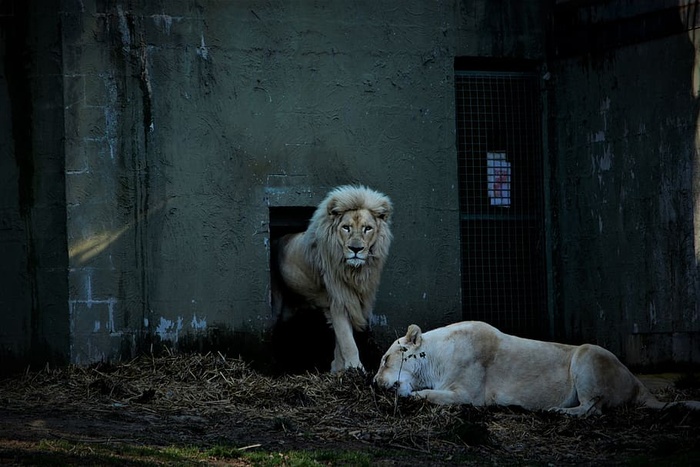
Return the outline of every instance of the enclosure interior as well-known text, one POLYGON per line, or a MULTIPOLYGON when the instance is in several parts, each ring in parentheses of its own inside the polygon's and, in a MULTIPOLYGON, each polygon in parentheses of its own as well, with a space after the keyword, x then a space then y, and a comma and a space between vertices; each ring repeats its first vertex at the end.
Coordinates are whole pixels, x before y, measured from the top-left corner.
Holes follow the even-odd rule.
POLYGON ((543 167, 541 137, 541 110, 537 75, 531 71, 491 70, 475 70, 456 62, 456 119, 460 185, 463 311, 465 319, 486 321, 506 332, 533 337, 544 337, 547 327, 543 201, 543 167))

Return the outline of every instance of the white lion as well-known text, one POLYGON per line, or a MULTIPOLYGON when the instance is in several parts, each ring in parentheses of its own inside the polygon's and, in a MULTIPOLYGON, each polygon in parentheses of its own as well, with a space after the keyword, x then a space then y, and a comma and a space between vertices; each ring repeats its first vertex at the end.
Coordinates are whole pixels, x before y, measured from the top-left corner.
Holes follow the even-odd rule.
POLYGON ((278 265, 281 278, 288 288, 305 299, 310 305, 323 309, 335 335, 336 344, 331 369, 332 373, 349 368, 363 368, 352 330, 364 330, 367 326, 373 308, 382 270, 387 258, 392 237, 390 222, 393 207, 391 201, 386 195, 365 187, 345 185, 333 189, 316 209, 305 232, 288 235, 282 238, 278 247, 278 265))
POLYGON ((576 416, 600 414, 602 408, 632 403, 658 408, 681 404, 700 411, 700 401, 660 402, 649 391, 611 352, 597 345, 587 344, 576 346, 526 339, 506 334, 483 322, 467 321, 440 328, 424 333, 415 325, 409 326, 407 334, 393 343, 382 359, 374 381, 381 388, 396 388, 399 395, 423 398, 436 404, 517 405, 529 409, 547 409, 576 416))

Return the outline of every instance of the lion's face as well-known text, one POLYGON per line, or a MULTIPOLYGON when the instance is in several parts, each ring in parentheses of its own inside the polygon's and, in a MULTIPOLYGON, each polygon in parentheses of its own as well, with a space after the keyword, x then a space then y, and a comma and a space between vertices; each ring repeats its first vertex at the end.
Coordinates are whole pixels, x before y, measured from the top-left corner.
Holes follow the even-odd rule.
POLYGON ((347 264, 354 267, 359 267, 365 264, 368 259, 372 254, 372 246, 374 245, 377 235, 378 225, 377 221, 369 210, 363 209, 345 212, 340 219, 337 225, 337 235, 343 250, 344 257, 347 264))

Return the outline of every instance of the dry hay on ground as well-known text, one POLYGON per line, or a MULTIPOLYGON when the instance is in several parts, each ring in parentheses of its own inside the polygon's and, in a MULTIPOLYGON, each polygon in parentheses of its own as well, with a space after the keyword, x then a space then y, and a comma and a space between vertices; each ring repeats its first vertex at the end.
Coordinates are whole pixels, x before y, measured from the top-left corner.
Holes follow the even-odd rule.
MULTIPOLYGON (((641 457, 647 460, 700 454, 700 414, 677 408, 660 411, 630 407, 610 410, 604 416, 577 419, 546 412, 530 412, 514 408, 443 407, 413 400, 396 400, 392 394, 372 390, 369 377, 354 371, 336 375, 314 373, 273 377, 256 372, 241 360, 226 358, 219 354, 168 355, 157 357, 142 357, 128 363, 30 372, 21 377, 0 381, 0 417, 6 422, 4 431, 0 427, 0 439, 29 439, 48 435, 77 440, 166 444, 206 444, 227 443, 242 447, 253 446, 263 449, 297 448, 352 449, 364 446, 390 450, 397 449, 448 458, 458 455, 477 456, 497 461, 533 461, 558 463, 601 463, 641 457), (32 414, 42 414, 44 422, 33 434, 32 414)), ((696 388, 683 391, 671 388, 657 395, 664 400, 700 398, 700 391, 696 388)))

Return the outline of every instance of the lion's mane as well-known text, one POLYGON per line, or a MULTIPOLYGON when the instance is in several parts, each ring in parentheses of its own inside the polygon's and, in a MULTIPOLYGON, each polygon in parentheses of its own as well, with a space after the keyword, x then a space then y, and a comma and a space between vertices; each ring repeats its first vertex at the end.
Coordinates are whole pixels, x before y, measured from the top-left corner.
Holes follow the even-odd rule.
MULTIPOLYGON (((390 222, 393 206, 388 196, 364 186, 346 185, 334 188, 316 208, 305 232, 285 236, 278 243, 276 258, 282 287, 314 307, 323 308, 330 321, 330 313, 340 313, 346 316, 354 329, 363 331, 367 326, 373 308, 382 270, 387 259, 392 237, 390 222), (346 212, 367 210, 375 220, 377 226, 375 239, 364 264, 356 267, 345 262, 343 246, 339 236, 339 226, 346 212)), ((282 295, 273 293, 276 315, 284 317, 289 312, 294 312, 283 303, 282 295)))
POLYGON ((374 303, 380 280, 381 273, 387 259, 392 238, 390 226, 390 218, 393 208, 391 201, 386 195, 363 186, 344 185, 333 189, 320 204, 314 213, 307 228, 304 255, 307 262, 317 268, 317 272, 324 278, 325 286, 331 300, 337 300, 346 303, 353 298, 345 296, 349 293, 355 294, 360 303, 360 311, 352 307, 347 307, 348 315, 355 329, 362 330, 366 328, 374 303), (345 263, 342 249, 336 236, 338 224, 343 216, 339 214, 363 209, 369 210, 380 226, 366 263, 358 268, 345 263))

